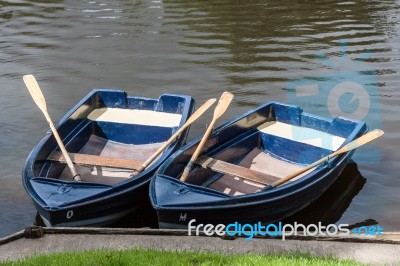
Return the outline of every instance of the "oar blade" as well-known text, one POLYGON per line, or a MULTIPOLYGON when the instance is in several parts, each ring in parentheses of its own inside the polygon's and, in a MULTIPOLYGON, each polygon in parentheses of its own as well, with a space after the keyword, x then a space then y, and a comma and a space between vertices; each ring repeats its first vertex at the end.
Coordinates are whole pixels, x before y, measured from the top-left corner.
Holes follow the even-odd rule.
POLYGON ((208 109, 216 102, 216 99, 214 98, 212 98, 208 100, 193 113, 187 121, 186 124, 190 124, 194 122, 197 119, 208 109))
POLYGON ((47 113, 47 107, 45 99, 39 86, 34 76, 30 74, 31 75, 27 75, 23 76, 23 79, 26 86, 34 101, 43 113, 47 113))
POLYGON ((343 147, 337 151, 336 150, 335 154, 339 154, 355 149, 359 147, 384 135, 384 131, 380 129, 376 129, 367 133, 353 141, 343 147))
POLYGON ((218 119, 219 118, 224 114, 232 100, 234 96, 232 93, 228 92, 224 92, 221 96, 217 105, 217 106, 214 111, 214 119, 218 119))
POLYGON ((47 111, 46 102, 38 83, 33 75, 24 75, 23 78, 24 82, 34 101, 43 113, 53 133, 53 135, 61 150, 62 154, 63 154, 68 166, 71 171, 73 179, 77 181, 81 181, 80 175, 79 175, 74 166, 62 141, 61 137, 59 136, 58 132, 53 123, 47 111))

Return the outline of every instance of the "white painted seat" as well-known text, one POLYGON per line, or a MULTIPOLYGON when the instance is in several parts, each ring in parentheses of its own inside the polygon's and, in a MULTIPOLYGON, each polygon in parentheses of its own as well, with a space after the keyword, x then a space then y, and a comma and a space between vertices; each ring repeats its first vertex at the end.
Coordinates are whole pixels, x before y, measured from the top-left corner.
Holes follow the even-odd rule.
POLYGON ((88 118, 94 121, 103 122, 109 122, 129 124, 143 125, 148 126, 171 127, 178 127, 180 123, 182 115, 176 114, 146 110, 129 109, 111 108, 102 108, 92 111, 88 116, 88 118))
POLYGON ((258 128, 261 132, 272 135, 277 136, 295 141, 326 149, 334 151, 338 149, 342 145, 345 140, 345 138, 338 136, 332 135, 324 132, 309 128, 290 125, 290 124, 279 122, 275 122, 262 125, 258 128))

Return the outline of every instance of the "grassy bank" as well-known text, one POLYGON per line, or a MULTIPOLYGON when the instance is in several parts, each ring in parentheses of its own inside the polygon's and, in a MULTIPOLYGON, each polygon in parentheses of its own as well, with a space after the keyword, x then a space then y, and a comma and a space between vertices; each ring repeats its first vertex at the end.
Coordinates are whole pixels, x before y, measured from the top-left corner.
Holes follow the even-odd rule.
POLYGON ((159 265, 286 265, 362 265, 353 261, 346 261, 333 258, 319 258, 305 254, 258 255, 251 254, 239 255, 223 255, 210 253, 192 252, 167 252, 154 250, 134 249, 136 250, 118 251, 94 251, 75 253, 63 253, 30 257, 26 259, 13 262, 0 263, 0 265, 95 265, 150 265, 154 266, 159 265))

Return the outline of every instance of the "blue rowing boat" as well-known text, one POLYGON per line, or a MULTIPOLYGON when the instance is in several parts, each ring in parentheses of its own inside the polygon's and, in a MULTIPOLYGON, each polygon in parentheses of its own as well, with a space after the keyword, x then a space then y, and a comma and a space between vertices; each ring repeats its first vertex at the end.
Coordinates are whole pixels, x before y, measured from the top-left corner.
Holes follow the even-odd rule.
POLYGON ((32 151, 27 159, 23 172, 23 184, 46 226, 100 226, 112 223, 138 208, 148 200, 148 188, 149 182, 155 171, 170 155, 184 144, 187 136, 187 131, 180 135, 178 139, 166 148, 156 160, 141 173, 132 176, 133 170, 148 158, 184 124, 194 110, 194 101, 191 96, 165 94, 156 99, 136 97, 128 97, 125 92, 116 90, 93 90, 69 111, 57 124, 58 131, 83 182, 74 181, 69 168, 67 167, 53 134, 49 131, 32 151))
POLYGON ((183 183, 179 178, 201 139, 195 140, 180 149, 160 166, 150 184, 150 197, 152 205, 156 209, 160 228, 187 228, 188 223, 194 224, 228 224, 236 222, 243 223, 272 223, 283 219, 297 212, 316 200, 335 181, 350 159, 354 151, 347 152, 330 159, 327 163, 318 166, 277 187, 269 189, 268 185, 304 168, 308 165, 328 155, 366 133, 367 127, 364 122, 339 117, 328 119, 303 112, 301 108, 276 102, 269 102, 252 110, 214 130, 203 148, 203 156, 197 161, 197 165, 183 183))

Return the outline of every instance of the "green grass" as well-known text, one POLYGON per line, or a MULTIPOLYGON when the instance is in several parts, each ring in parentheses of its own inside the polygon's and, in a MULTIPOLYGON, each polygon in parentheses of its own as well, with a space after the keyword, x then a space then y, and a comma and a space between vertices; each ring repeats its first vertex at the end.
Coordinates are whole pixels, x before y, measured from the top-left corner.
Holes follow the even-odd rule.
POLYGON ((11 262, 0 262, 0 265, 100 265, 149 265, 153 266, 160 265, 237 265, 329 265, 363 265, 354 261, 346 260, 340 260, 330 257, 321 258, 312 256, 308 254, 291 254, 269 255, 257 255, 253 254, 237 255, 227 255, 199 252, 182 252, 178 251, 172 252, 138 249, 133 250, 119 251, 108 251, 104 250, 83 252, 73 252, 34 256, 22 260, 11 262))

